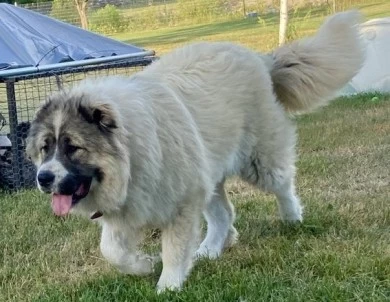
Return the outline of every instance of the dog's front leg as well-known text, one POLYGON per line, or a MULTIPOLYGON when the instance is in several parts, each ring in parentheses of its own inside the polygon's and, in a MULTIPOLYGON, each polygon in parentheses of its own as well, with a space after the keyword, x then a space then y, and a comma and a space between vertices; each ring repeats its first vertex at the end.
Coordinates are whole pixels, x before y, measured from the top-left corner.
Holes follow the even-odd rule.
POLYGON ((137 250, 137 246, 142 237, 142 233, 140 230, 128 229, 122 229, 114 227, 106 223, 103 224, 100 247, 102 253, 106 260, 116 267, 120 271, 127 274, 140 275, 148 274, 153 272, 154 263, 159 259, 145 254, 137 250))
POLYGON ((194 253, 197 245, 199 232, 201 211, 199 208, 199 202, 194 204, 190 203, 182 208, 180 212, 176 217, 173 222, 163 229, 162 234, 162 254, 163 270, 157 285, 157 291, 160 293, 166 290, 180 290, 192 266, 194 253))

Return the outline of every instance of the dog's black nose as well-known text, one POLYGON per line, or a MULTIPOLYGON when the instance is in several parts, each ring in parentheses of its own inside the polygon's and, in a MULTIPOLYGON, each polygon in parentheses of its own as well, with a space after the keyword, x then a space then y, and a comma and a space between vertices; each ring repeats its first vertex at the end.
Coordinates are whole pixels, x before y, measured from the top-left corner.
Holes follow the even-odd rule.
POLYGON ((43 187, 49 187, 53 182, 55 178, 55 175, 50 171, 45 170, 40 172, 39 173, 37 177, 38 183, 43 187))

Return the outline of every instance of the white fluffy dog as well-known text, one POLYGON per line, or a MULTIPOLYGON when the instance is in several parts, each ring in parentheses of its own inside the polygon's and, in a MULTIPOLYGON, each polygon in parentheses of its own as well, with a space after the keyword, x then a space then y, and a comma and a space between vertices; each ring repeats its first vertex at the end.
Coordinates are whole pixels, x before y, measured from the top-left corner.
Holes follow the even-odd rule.
POLYGON ((261 189, 274 193, 278 200, 281 218, 285 221, 296 222, 302 220, 302 209, 294 188, 296 129, 287 112, 305 112, 325 104, 358 72, 364 58, 358 32, 358 12, 346 12, 329 18, 314 37, 294 42, 276 50, 270 55, 260 55, 243 47, 228 43, 197 43, 173 51, 132 77, 113 77, 85 81, 74 87, 51 97, 38 112, 29 134, 27 151, 38 167, 37 180, 40 190, 52 194, 52 208, 57 215, 65 215, 70 212, 83 213, 98 220, 102 226, 101 251, 106 259, 124 273, 143 274, 153 272, 154 258, 140 252, 137 248, 144 228, 160 228, 162 232, 162 252, 163 270, 157 286, 159 291, 181 288, 192 266, 195 254, 215 258, 236 241, 237 232, 234 226, 234 210, 224 191, 224 183, 227 176, 236 175, 261 189), (207 235, 197 250, 199 224, 202 211, 208 224, 207 235))

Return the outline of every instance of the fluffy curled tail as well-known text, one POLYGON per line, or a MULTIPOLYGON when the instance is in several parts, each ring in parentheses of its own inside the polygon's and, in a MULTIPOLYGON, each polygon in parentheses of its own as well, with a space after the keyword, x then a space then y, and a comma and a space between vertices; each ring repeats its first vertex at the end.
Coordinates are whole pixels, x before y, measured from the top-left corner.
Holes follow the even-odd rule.
POLYGON ((277 97, 287 110, 291 112, 302 112, 309 111, 326 104, 333 96, 357 74, 364 61, 365 52, 360 37, 358 24, 361 16, 356 10, 347 12, 335 14, 326 20, 314 37, 296 41, 288 45, 283 46, 273 52, 273 63, 271 69, 271 75, 277 97))

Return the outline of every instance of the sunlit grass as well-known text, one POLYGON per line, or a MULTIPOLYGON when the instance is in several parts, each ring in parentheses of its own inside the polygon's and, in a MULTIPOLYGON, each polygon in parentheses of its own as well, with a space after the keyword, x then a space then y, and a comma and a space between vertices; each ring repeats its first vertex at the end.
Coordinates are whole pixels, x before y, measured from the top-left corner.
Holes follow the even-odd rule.
MULTIPOLYGON (((185 44, 191 42, 203 40, 212 41, 229 41, 239 43, 258 51, 269 51, 276 47, 278 43, 278 29, 279 15, 268 13, 270 14, 260 15, 261 19, 253 18, 238 18, 223 20, 217 20, 202 24, 181 24, 173 26, 163 26, 151 29, 146 28, 141 30, 130 30, 126 32, 112 35, 113 38, 132 44, 149 49, 155 50, 159 56, 160 55, 185 44)), ((314 33, 317 28, 330 13, 329 7, 323 7, 306 9, 291 10, 289 19, 290 25, 289 34, 291 39, 299 38, 314 33)), ((382 17, 388 17, 390 10, 390 1, 384 0, 376 1, 345 1, 344 7, 337 7, 344 10, 351 9, 359 9, 362 13, 365 20, 382 17)))
MULTIPOLYGON (((182 292, 156 296, 155 287, 161 268, 161 264, 155 274, 147 277, 138 277, 122 275, 105 262, 98 249, 99 241, 99 230, 97 225, 76 217, 61 219, 52 216, 48 197, 33 190, 12 194, 0 194, 0 301, 387 301, 390 293, 390 219, 389 197, 390 193, 390 139, 390 97, 369 94, 337 100, 329 106, 317 112, 297 118, 299 137, 299 153, 297 187, 305 207, 305 219, 302 225, 292 228, 279 223, 274 196, 262 193, 235 179, 231 180, 227 192, 237 208, 237 228, 240 233, 239 243, 228 251, 217 261, 203 260, 197 263, 182 292)), ((158 240, 149 238, 148 245, 158 246, 158 240)))

